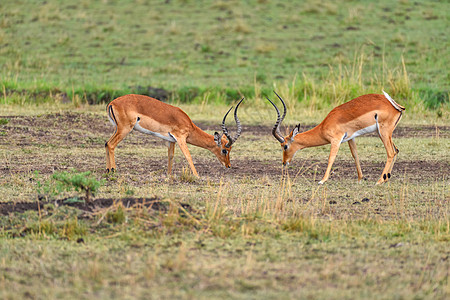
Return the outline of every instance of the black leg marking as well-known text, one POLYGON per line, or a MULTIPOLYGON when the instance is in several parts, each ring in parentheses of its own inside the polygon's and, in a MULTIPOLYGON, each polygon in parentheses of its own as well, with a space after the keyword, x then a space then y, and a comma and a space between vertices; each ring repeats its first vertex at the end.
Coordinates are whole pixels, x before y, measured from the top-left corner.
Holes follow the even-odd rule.
POLYGON ((111 168, 111 173, 114 173, 115 171, 115 169, 113 168, 111 168))
POLYGON ((387 177, 386 174, 383 174, 383 178, 385 181, 387 177))
POLYGON ((105 142, 105 147, 107 147, 107 142, 105 142))
POLYGON ((109 173, 111 171, 108 169, 106 169, 106 173, 109 173))
POLYGON ((400 111, 400 113, 399 117, 396 122, 394 126, 396 126, 400 120, 402 116, 402 111, 400 111))
POLYGON ((109 106, 110 111, 114 121, 117 126, 117 121, 115 115, 113 111, 112 106, 109 106))
POLYGON ((390 178, 391 176, 390 172, 389 174, 388 172, 387 177, 390 178))

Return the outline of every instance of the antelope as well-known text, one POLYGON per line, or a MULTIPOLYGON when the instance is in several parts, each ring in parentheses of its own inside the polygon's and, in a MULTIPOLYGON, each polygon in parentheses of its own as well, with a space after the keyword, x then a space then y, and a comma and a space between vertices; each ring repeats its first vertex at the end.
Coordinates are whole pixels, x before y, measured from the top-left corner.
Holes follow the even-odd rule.
POLYGON ((284 109, 283 116, 280 116, 280 112, 277 106, 267 97, 266 98, 274 107, 278 116, 272 131, 273 136, 279 141, 283 150, 283 165, 288 165, 291 161, 297 151, 306 148, 331 144, 331 148, 328 161, 328 165, 325 174, 319 184, 322 184, 328 180, 330 175, 331 169, 340 146, 343 142, 348 142, 351 153, 355 161, 359 183, 363 178, 356 147, 355 138, 364 134, 373 132, 377 132, 387 152, 387 160, 383 171, 376 185, 389 181, 391 173, 397 155, 399 151, 392 141, 392 134, 400 120, 405 109, 404 107, 396 103, 387 93, 383 91, 384 95, 378 94, 369 94, 360 96, 334 108, 325 118, 321 123, 312 129, 304 132, 300 132, 300 123, 285 138, 281 135, 279 127, 286 115, 286 105, 282 98, 275 91, 275 93, 282 103, 284 109))
POLYGON ((169 142, 168 151, 168 175, 172 174, 172 169, 175 146, 177 143, 189 165, 192 172, 195 176, 199 177, 192 160, 187 144, 191 144, 208 150, 215 154, 221 164, 230 169, 230 153, 232 146, 240 136, 242 128, 239 120, 237 116, 237 110, 244 98, 241 99, 234 110, 234 116, 237 127, 237 132, 233 137, 229 135, 225 122, 227 116, 233 107, 231 107, 225 115, 222 122, 222 134, 215 132, 213 136, 205 132, 195 125, 186 113, 179 108, 162 102, 156 99, 147 96, 131 94, 116 98, 107 105, 107 113, 110 121, 115 127, 115 132, 105 144, 106 152, 106 164, 107 172, 114 172, 116 169, 114 154, 115 149, 119 142, 123 140, 129 132, 135 129, 140 132, 158 137, 169 142))

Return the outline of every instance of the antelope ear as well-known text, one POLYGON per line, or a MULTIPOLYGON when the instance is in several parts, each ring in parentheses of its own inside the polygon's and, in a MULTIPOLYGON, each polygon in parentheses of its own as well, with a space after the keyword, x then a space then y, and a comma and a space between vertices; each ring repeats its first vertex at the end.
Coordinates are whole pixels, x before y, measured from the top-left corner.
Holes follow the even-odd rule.
POLYGON ((217 132, 215 132, 214 135, 214 139, 216 143, 220 148, 221 146, 221 135, 217 132))
POLYGON ((300 124, 296 125, 298 126, 295 126, 291 133, 291 140, 292 142, 294 138, 300 131, 300 124))

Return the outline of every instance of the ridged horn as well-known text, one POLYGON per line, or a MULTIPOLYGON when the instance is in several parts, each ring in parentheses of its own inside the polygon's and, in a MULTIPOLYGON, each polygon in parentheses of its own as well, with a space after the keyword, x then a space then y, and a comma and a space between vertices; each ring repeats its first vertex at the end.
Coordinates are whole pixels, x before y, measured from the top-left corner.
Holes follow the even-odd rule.
POLYGON ((279 127, 284 119, 286 115, 287 111, 286 105, 282 98, 274 91, 274 92, 281 101, 282 102, 284 111, 283 112, 283 116, 280 115, 280 112, 277 106, 267 97, 266 97, 269 102, 273 105, 276 110, 277 114, 277 120, 272 130, 272 133, 277 140, 281 143, 283 143, 286 141, 285 140, 281 133, 279 129, 279 127))
POLYGON ((233 107, 231 107, 225 115, 223 119, 222 126, 223 134, 227 137, 228 141, 228 142, 225 146, 225 147, 229 147, 238 139, 241 134, 242 130, 242 127, 237 115, 237 111, 239 106, 242 102, 244 100, 244 96, 239 102, 236 107, 234 111, 234 116, 237 127, 237 131, 236 133, 232 138, 228 133, 228 131, 225 125, 226 117, 233 107))

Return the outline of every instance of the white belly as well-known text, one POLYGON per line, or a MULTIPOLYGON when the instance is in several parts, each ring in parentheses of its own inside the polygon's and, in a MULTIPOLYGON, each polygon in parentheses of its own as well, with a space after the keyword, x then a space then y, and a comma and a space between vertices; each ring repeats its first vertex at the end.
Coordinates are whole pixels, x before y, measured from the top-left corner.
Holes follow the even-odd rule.
POLYGON ((177 142, 177 141, 168 131, 167 136, 166 136, 160 133, 151 131, 146 129, 139 125, 139 122, 137 122, 133 128, 142 133, 143 133, 152 135, 173 143, 177 142))
POLYGON ((361 129, 354 132, 350 137, 344 136, 344 137, 341 143, 346 142, 357 137, 365 134, 370 133, 377 131, 377 123, 376 123, 372 125, 361 129))

